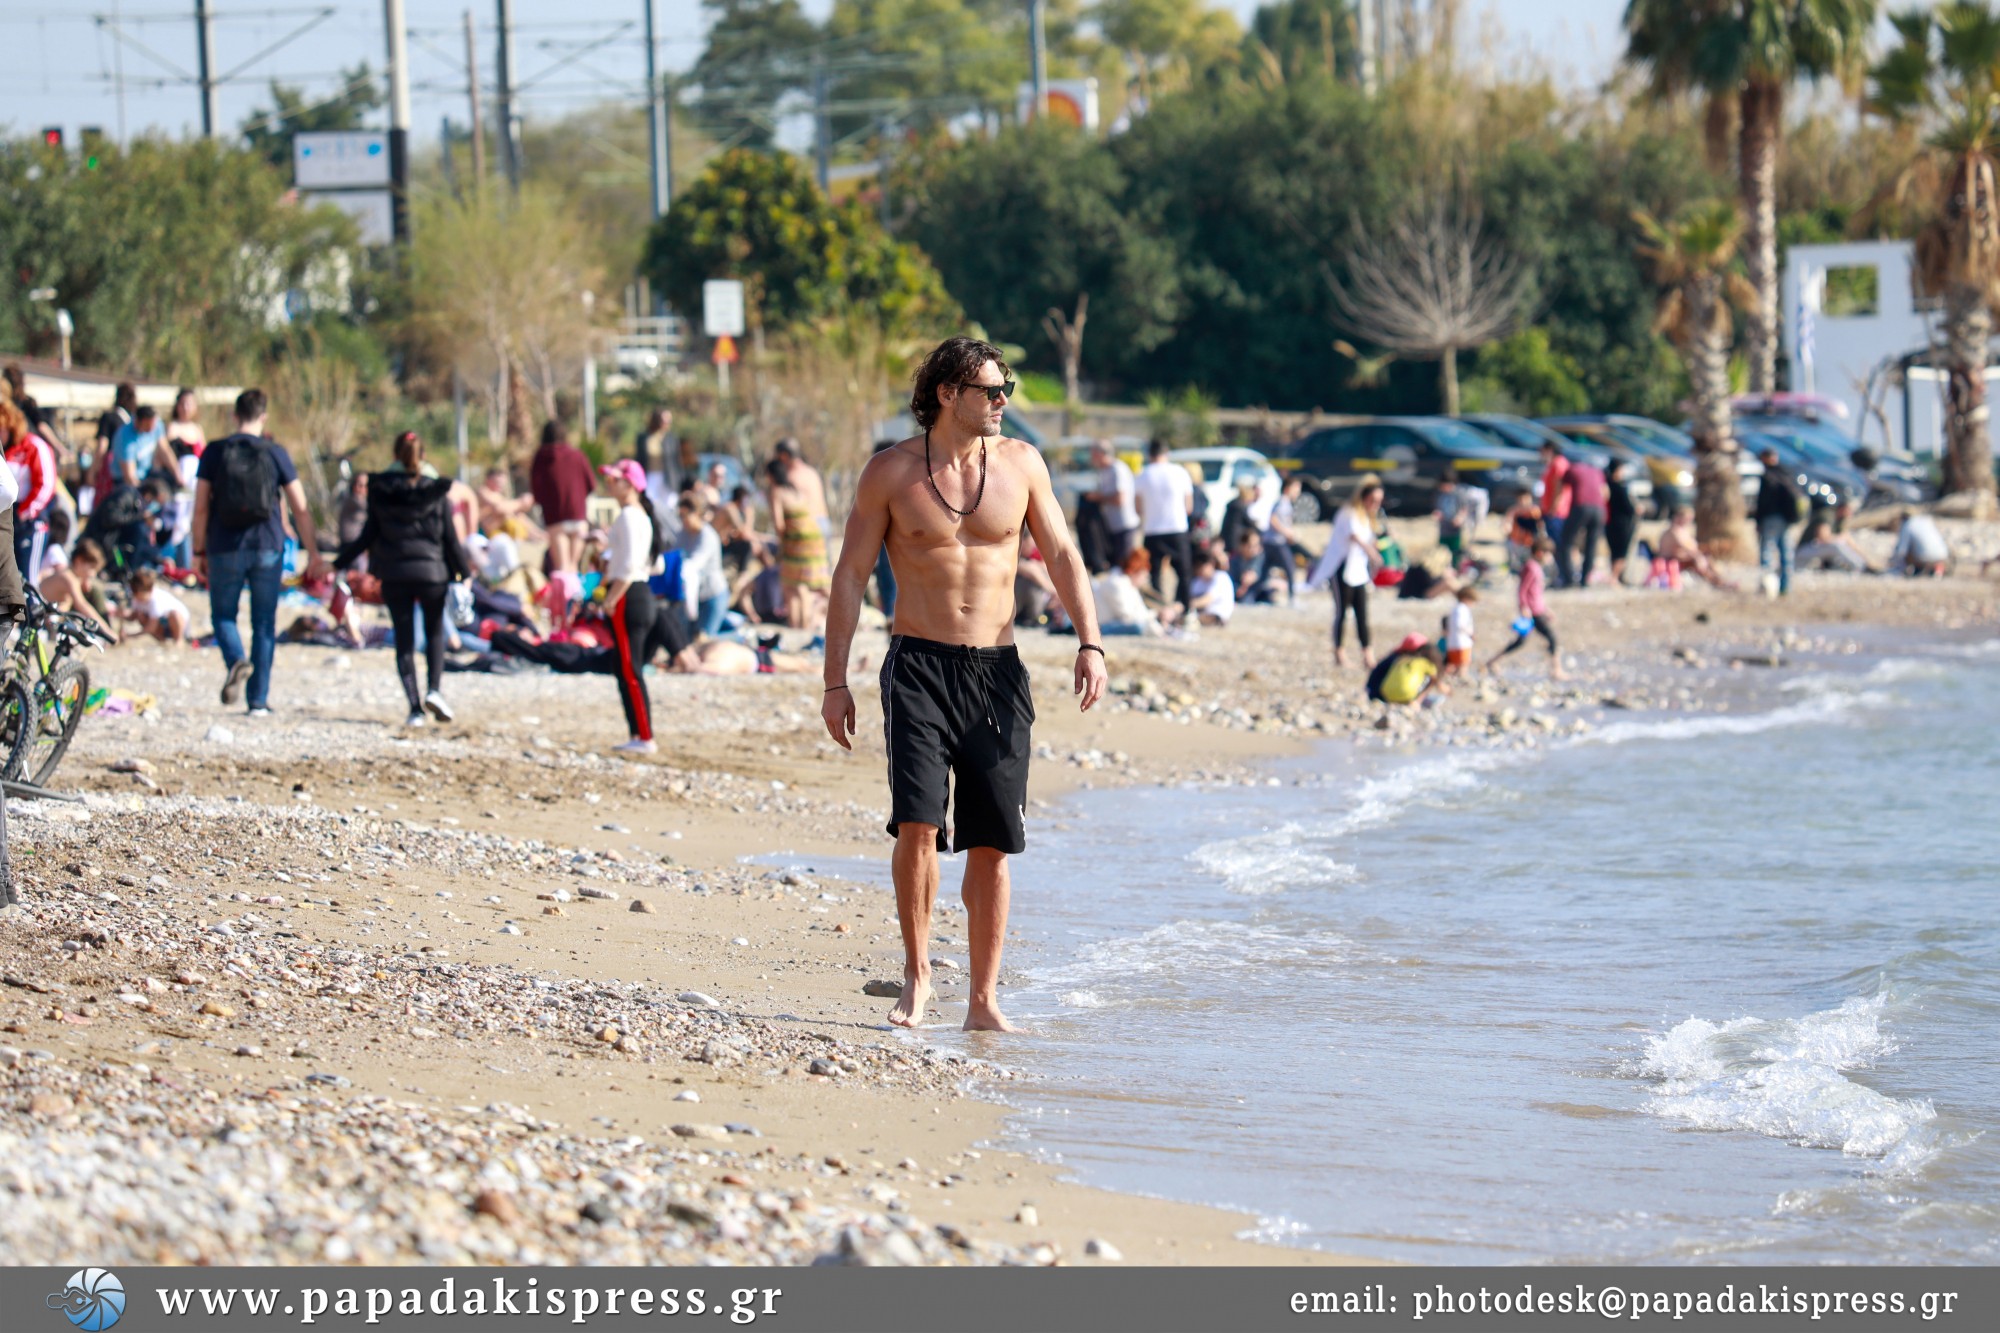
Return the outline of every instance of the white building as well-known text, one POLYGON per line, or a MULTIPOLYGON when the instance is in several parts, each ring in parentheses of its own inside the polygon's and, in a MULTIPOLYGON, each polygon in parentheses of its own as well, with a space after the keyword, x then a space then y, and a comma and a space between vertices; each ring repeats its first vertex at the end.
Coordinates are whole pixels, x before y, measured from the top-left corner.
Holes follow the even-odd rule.
MULTIPOLYGON (((1828 397, 1844 404, 1850 414, 1844 425, 1867 445, 1931 456, 1942 450, 1945 408, 1943 375, 1921 363, 1899 372, 1900 361, 1931 346, 1937 303, 1916 296, 1913 279, 1913 245, 1907 241, 1873 241, 1837 244, 1793 246, 1789 251, 1782 286, 1782 342, 1794 391, 1828 397)), ((1988 370, 1989 393, 2000 374, 1998 365, 1988 370)))

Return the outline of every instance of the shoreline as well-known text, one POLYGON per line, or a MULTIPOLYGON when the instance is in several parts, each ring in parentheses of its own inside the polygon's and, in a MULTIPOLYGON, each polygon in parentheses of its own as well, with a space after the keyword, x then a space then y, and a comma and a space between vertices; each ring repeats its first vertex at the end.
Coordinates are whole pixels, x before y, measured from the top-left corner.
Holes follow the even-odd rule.
MULTIPOLYGON (((885 1032, 861 982, 901 972, 891 899, 885 892, 742 863, 744 856, 886 854, 872 720, 848 756, 816 734, 808 678, 656 679, 656 709, 681 729, 665 763, 627 764, 598 753, 619 732, 609 683, 557 677, 451 678, 463 722, 410 735, 384 725, 398 692, 385 655, 288 648, 279 655, 279 717, 260 727, 215 707, 212 656, 140 645, 92 662, 102 682, 156 694, 163 721, 91 719, 61 775, 94 794, 84 823, 68 807, 22 814, 14 828, 26 908, 1 919, 0 997, 0 1191, 10 1196, 0 1234, 21 1257, 194 1261, 618 1262, 1094 1262, 1093 1240, 1135 1263, 1374 1263, 1242 1238, 1255 1216, 1065 1182, 1065 1168, 1000 1148, 1010 1110, 968 1093, 965 1061, 885 1032), (255 1144, 359 1142, 365 1124, 428 1169, 402 1180, 343 1148, 295 1154, 292 1179, 335 1160, 370 1212, 342 1211, 337 1192, 272 1181, 235 1202, 266 1225, 236 1236, 185 1204, 169 1231, 130 1222, 175 1172, 255 1144), (82 1160, 103 1162, 125 1207, 95 1207, 71 1178, 53 1195, 35 1174, 82 1160), (142 1143, 164 1155, 151 1177, 132 1159, 142 1143), (526 1154, 541 1178, 504 1164, 526 1154)), ((1620 702, 1707 713, 1739 706, 1705 683, 1733 657, 1817 642, 1840 647, 1877 621, 1889 633, 1991 626, 1995 587, 1957 580, 1856 601, 1887 582, 1806 581, 1793 602, 1610 590, 1559 598, 1555 607, 1580 679, 1553 687, 1528 668, 1377 731, 1354 670, 1328 677, 1323 603, 1253 614, 1196 642, 1122 641, 1112 668, 1121 691, 1086 719, 1059 705, 1069 641, 1028 634, 1021 646, 1043 689, 1032 816, 1047 820, 1068 791, 1108 786, 1263 783, 1274 759, 1314 764, 1315 742, 1345 740, 1363 747, 1535 746, 1620 702)), ((1441 605, 1389 602, 1380 615, 1389 642, 1441 605)), ((964 956, 959 913, 940 910, 936 950, 964 956)), ((971 1036, 967 1051, 1005 1063, 1006 1043, 971 1036)), ((963 990, 941 971, 945 1016, 963 990)), ((856 649, 879 662, 879 632, 856 649)))

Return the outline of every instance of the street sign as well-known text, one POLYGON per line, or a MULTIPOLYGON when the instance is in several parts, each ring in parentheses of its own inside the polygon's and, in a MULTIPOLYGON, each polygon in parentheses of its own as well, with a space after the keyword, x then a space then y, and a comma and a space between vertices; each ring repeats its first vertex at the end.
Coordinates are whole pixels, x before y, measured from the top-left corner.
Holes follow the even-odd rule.
POLYGON ((303 192, 300 199, 307 205, 325 203, 334 205, 354 219, 358 225, 362 244, 373 246, 386 246, 393 242, 393 203, 391 191, 384 190, 303 192))
POLYGON ((728 335, 723 335, 717 338, 712 354, 712 362, 719 366, 737 363, 740 357, 734 338, 728 335))
POLYGON ((295 185, 302 189, 319 189, 391 185, 390 159, 386 133, 370 131, 300 132, 294 138, 295 185))
POLYGON ((744 284, 739 280, 718 279, 705 281, 703 285, 703 325, 705 334, 713 338, 742 336, 746 330, 745 319, 744 284))

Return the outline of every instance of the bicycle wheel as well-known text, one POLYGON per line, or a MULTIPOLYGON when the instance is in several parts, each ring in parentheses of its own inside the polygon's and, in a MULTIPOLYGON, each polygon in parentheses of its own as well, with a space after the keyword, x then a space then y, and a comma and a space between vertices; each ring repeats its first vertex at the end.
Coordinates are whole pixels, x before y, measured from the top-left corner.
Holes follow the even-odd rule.
POLYGON ((0 754, 5 756, 4 763, 0 763, 0 776, 11 781, 21 781, 26 771, 33 740, 35 711, 31 692, 18 675, 12 675, 0 684, 0 754))
POLYGON ((27 780, 37 785, 46 786, 58 767, 80 724, 90 689, 90 674, 83 663, 73 660, 64 662, 34 684, 33 696, 35 724, 25 770, 31 775, 27 780))

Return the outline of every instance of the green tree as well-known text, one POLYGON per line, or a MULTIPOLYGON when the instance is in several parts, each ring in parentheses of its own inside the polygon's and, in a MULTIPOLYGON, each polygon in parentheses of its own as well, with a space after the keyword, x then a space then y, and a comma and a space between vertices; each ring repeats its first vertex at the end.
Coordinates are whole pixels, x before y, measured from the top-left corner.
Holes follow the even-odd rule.
POLYGON ((650 233, 643 265, 654 285, 677 311, 700 311, 702 282, 714 278, 743 279, 751 324, 774 330, 819 317, 851 302, 876 309, 892 328, 926 326, 955 317, 956 308, 927 258, 919 250, 888 235, 870 212, 858 206, 836 207, 819 192, 801 163, 788 156, 739 149, 720 154, 680 195, 650 233))
POLYGON ((1995 478, 1985 380, 1995 301, 2000 301, 2000 173, 2000 15, 1983 3, 1950 3, 1931 11, 1914 10, 1894 17, 1899 42, 1870 73, 1870 105, 1879 112, 1928 133, 1890 194, 1898 198, 1914 196, 1929 215, 1916 233, 1914 277, 1922 292, 1943 299, 1947 382, 1945 493, 1969 495, 1976 515, 1990 515, 1995 505, 1995 478))
POLYGON ((1025 8, 1018 0, 836 0, 826 26, 828 42, 824 57, 837 134, 846 135, 871 124, 892 105, 901 123, 920 129, 944 124, 971 111, 1014 108, 1016 87, 1029 76, 1025 8))
POLYGON ((1161 93, 1196 86, 1239 64, 1243 35, 1240 25, 1229 10, 1208 7, 1202 0, 1099 0, 1093 12, 1106 43, 1123 54, 1129 67, 1131 84, 1140 99, 1149 104, 1161 93))
POLYGON ((272 81, 270 89, 273 107, 254 111, 242 126, 243 137, 252 151, 289 176, 293 158, 293 138, 300 132, 359 130, 366 115, 384 105, 384 92, 366 62, 344 72, 339 89, 332 96, 312 102, 301 88, 272 81))
POLYGON ((692 106, 699 119, 714 132, 746 147, 770 147, 785 97, 808 90, 812 79, 812 55, 821 40, 821 30, 804 12, 798 0, 702 0, 712 20, 704 50, 686 78, 699 89, 692 106))
POLYGON ((51 286, 77 323, 72 353, 82 366, 159 378, 208 378, 247 373, 261 362, 296 297, 322 309, 338 304, 354 265, 353 223, 332 208, 303 209, 286 200, 286 184, 258 155, 206 141, 183 143, 146 139, 125 151, 106 145, 94 170, 56 153, 0 151, 0 269, 17 280, 0 287, 0 335, 17 346, 47 346, 47 309, 25 301, 28 290, 51 286))
POLYGON ((1787 87, 1800 80, 1857 73, 1877 9, 1873 0, 1631 0, 1625 15, 1628 60, 1647 68, 1661 91, 1699 89, 1714 96, 1733 97, 1738 108, 1738 193, 1745 220, 1743 262, 1757 299, 1746 320, 1751 389, 1764 394, 1775 390, 1778 337, 1777 168, 1787 87))
POLYGON ((1315 77, 1352 78, 1357 71, 1358 58, 1352 0, 1278 0, 1257 9, 1243 43, 1245 76, 1274 82, 1315 77))
POLYGON ((1043 334, 1043 318, 1052 307, 1070 312, 1081 294, 1090 298, 1086 363, 1095 362, 1089 347, 1106 348, 1105 366, 1141 357, 1171 335, 1182 309, 1174 249, 1156 234, 1149 218, 1126 208, 1127 180, 1105 146, 1058 125, 1008 129, 994 139, 969 141, 912 165, 896 192, 914 204, 904 235, 932 256, 946 286, 972 316, 1001 340, 1030 348, 1028 364, 1060 371, 1060 358, 1043 334))
POLYGON ((1734 202, 1710 199, 1687 207, 1669 226, 1643 211, 1635 215, 1644 238, 1638 249, 1662 290, 1656 324, 1685 358, 1690 382, 1696 461, 1696 526, 1699 539, 1720 556, 1738 555, 1743 547, 1745 507, 1739 476, 1731 410, 1730 355, 1733 331, 1732 308, 1752 309, 1757 295, 1734 265, 1744 227, 1734 202))
POLYGON ((1584 384, 1582 367, 1570 356, 1553 348, 1547 328, 1531 327, 1520 330, 1478 351, 1474 372, 1463 385, 1463 408, 1473 412, 1507 412, 1535 416, 1575 413, 1589 410, 1590 398, 1584 384))

